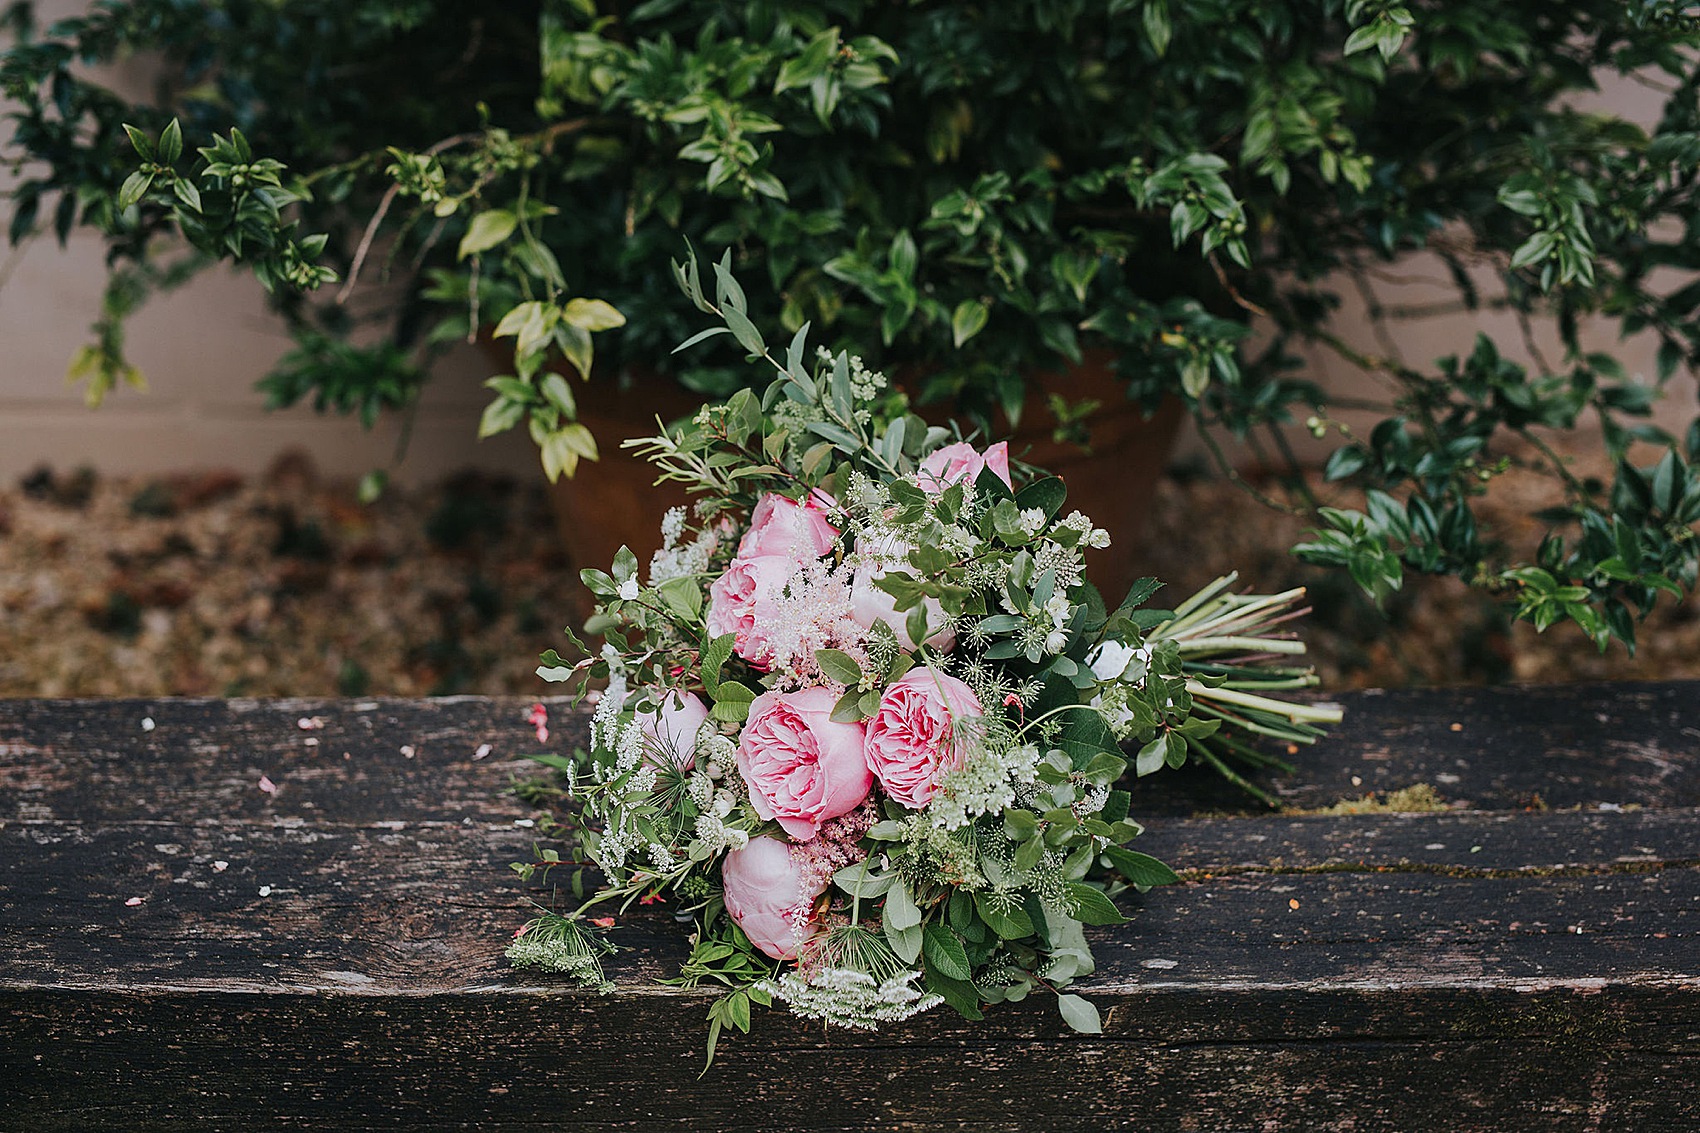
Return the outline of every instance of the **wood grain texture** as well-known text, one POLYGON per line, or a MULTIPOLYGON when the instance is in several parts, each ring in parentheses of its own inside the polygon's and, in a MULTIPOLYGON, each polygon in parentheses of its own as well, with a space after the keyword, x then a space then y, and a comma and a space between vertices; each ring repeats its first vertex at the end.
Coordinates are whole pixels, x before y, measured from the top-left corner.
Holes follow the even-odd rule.
MULTIPOLYGON (((1452 775, 1439 789, 1467 808, 1425 815, 1162 817, 1163 812, 1224 805, 1209 781, 1139 791, 1149 829, 1138 847, 1171 862, 1186 880, 1124 903, 1131 924, 1091 931, 1101 967, 1080 986, 1104 1011, 1104 1037, 1067 1033, 1048 999, 997 1008, 979 1025, 938 1010, 873 1036, 826 1030, 769 1011, 751 1037, 730 1036, 712 1073, 699 1080, 706 994, 657 985, 685 952, 680 928, 660 909, 621 919, 609 968, 620 990, 605 998, 507 969, 500 953, 534 896, 505 866, 530 851, 529 812, 504 788, 537 744, 520 701, 230 702, 0 702, 0 1129, 237 1128, 940 1130, 1696 1130, 1700 1117, 1700 685, 1667 684, 1508 694, 1436 692, 1346 696, 1349 727, 1300 759, 1313 781, 1280 782, 1284 796, 1305 804, 1452 775), (1554 809, 1526 810, 1536 792, 1554 809)), ((582 720, 554 705, 550 751, 580 744, 582 720)))

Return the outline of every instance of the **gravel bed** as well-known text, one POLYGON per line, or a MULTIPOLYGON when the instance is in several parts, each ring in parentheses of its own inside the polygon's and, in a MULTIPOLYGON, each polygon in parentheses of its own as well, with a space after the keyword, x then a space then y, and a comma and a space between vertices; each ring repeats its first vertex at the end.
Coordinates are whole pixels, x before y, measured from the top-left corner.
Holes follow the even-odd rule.
MULTIPOLYGON (((540 487, 469 474, 417 492, 392 490, 370 507, 357 502, 352 484, 321 481, 304 459, 284 458, 263 478, 206 472, 147 481, 44 470, 0 490, 0 696, 257 696, 541 694, 547 687, 532 674, 539 651, 562 645, 559 629, 572 619, 571 578, 540 487)), ((1176 596, 1232 568, 1260 590, 1307 584, 1315 610, 1305 632, 1326 687, 1700 677, 1700 605, 1667 603, 1646 622, 1635 658, 1617 646, 1603 656, 1570 625, 1538 635, 1481 596, 1447 580, 1414 579, 1379 613, 1341 575, 1305 568, 1285 552, 1305 528, 1219 480, 1176 478, 1163 485, 1153 529, 1136 551, 1142 568, 1172 583, 1158 598, 1176 596)), ((1513 539, 1535 541, 1541 534, 1527 522, 1514 525, 1513 539)), ((1520 510, 1528 500, 1513 484, 1507 503, 1520 510)))

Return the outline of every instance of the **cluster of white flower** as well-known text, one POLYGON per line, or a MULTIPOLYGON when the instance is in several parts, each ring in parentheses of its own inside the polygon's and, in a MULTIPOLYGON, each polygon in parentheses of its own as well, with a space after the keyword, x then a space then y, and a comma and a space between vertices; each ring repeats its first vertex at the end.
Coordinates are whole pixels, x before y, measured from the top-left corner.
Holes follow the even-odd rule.
POLYGON ((686 515, 684 507, 674 507, 665 514, 661 528, 663 546, 652 556, 649 568, 649 581, 651 586, 657 586, 671 578, 700 575, 708 571, 711 558, 720 541, 720 535, 714 528, 704 529, 688 540, 683 539, 686 528, 686 515))
POLYGON ((589 725, 590 744, 594 748, 612 749, 615 745, 615 734, 627 694, 627 671, 622 656, 612 644, 604 643, 600 654, 608 667, 608 686, 601 693, 589 725))
POLYGON ((935 825, 945 829, 958 829, 984 814, 996 814, 1020 801, 1020 788, 1034 783, 1040 756, 1039 748, 1032 744, 1006 746, 983 743, 965 749, 971 753, 961 766, 940 774, 938 791, 928 805, 927 814, 935 825))
POLYGON ((666 846, 657 842, 651 842, 647 848, 648 860, 657 874, 664 874, 674 869, 677 863, 670 849, 666 846))
POLYGON ((1094 527, 1090 518, 1080 511, 1076 510, 1057 522, 1057 528, 1074 530, 1080 533, 1079 545, 1092 549, 1104 549, 1109 547, 1111 543, 1110 536, 1107 530, 1094 527))
POLYGON ((604 994, 612 993, 616 986, 605 978, 597 953, 578 932, 539 927, 534 925, 521 932, 505 952, 513 966, 566 974, 604 994))
POLYGON ((710 854, 743 849, 749 840, 749 834, 743 830, 727 825, 722 816, 709 812, 698 814, 694 829, 694 836, 710 854))
POLYGON ((1088 656, 1088 665, 1102 683, 1090 702, 1090 706, 1097 709, 1118 739, 1124 739, 1130 733, 1135 714, 1128 705, 1133 692, 1145 687, 1145 667, 1151 661, 1152 649, 1147 645, 1132 646, 1121 642, 1105 641, 1088 656))
POLYGON ((838 648, 862 665, 868 661, 863 645, 867 633, 855 622, 852 593, 853 573, 845 563, 835 566, 824 560, 802 564, 765 609, 760 629, 774 656, 771 672, 779 676, 775 687, 786 689, 804 688, 825 683, 814 656, 817 649, 838 648))
POLYGON ((922 974, 916 970, 906 970, 878 982, 868 973, 844 968, 826 967, 815 970, 806 977, 796 972, 788 972, 776 980, 763 981, 759 986, 773 996, 788 1003, 792 1011, 801 1016, 861 1030, 876 1030, 880 1024, 902 1021, 944 1002, 940 996, 917 989, 913 984, 922 974))

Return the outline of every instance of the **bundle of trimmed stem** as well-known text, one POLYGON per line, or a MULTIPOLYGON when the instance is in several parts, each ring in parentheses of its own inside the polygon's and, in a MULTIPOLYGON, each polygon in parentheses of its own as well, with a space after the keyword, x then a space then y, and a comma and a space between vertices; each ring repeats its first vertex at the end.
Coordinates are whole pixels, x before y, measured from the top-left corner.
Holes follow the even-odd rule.
POLYGON ((1293 702, 1274 695, 1317 685, 1318 679, 1311 668, 1271 663, 1305 653, 1305 644, 1292 632, 1278 629, 1310 612, 1299 606, 1307 594, 1302 587, 1271 595, 1230 593, 1238 572, 1218 578, 1176 608, 1171 618, 1146 632, 1148 642, 1173 641, 1179 648, 1188 678, 1187 687, 1199 715, 1221 719, 1223 726, 1207 738, 1187 740, 1190 751, 1234 783, 1272 807, 1278 805, 1274 797, 1228 765, 1229 758, 1255 769, 1275 768, 1290 774, 1294 768, 1284 760, 1257 750, 1246 737, 1267 736, 1294 751, 1299 744, 1310 744, 1325 733, 1318 725, 1338 723, 1343 715, 1338 704, 1293 702))

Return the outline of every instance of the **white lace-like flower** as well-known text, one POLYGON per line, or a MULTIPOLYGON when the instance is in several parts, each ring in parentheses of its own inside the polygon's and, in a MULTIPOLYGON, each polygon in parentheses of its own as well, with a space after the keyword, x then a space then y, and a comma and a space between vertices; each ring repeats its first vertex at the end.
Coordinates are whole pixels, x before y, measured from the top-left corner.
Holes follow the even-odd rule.
POLYGON ((943 1002, 942 997, 922 991, 913 985, 922 973, 914 970, 905 970, 880 982, 864 972, 841 968, 826 967, 816 970, 806 978, 795 972, 788 972, 776 980, 763 981, 760 986, 775 997, 788 1003, 793 1012, 805 1018, 816 1019, 847 1028, 874 1031, 881 1024, 907 1019, 943 1002))

